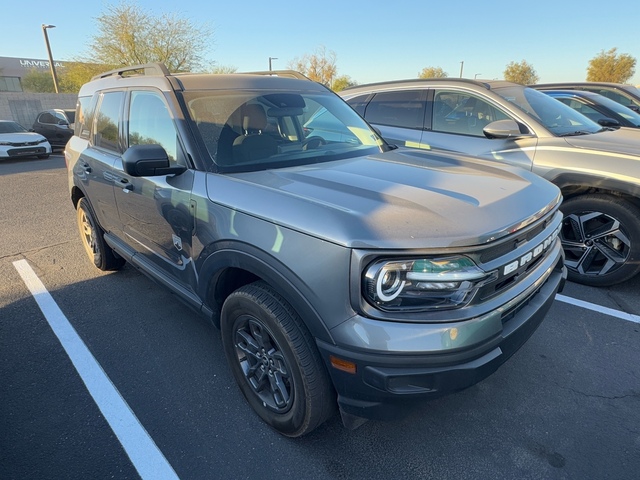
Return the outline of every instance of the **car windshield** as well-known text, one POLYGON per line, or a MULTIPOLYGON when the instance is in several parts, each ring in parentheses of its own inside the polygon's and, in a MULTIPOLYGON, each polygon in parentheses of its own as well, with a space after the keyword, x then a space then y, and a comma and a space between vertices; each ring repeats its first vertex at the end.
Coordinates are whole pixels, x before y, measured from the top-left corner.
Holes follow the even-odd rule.
POLYGON ((602 95, 598 95, 595 101, 607 107, 611 110, 627 120, 634 125, 640 127, 640 113, 636 112, 625 106, 602 95))
POLYGON ((189 121, 194 123, 214 163, 220 171, 234 172, 258 170, 331 161, 382 152, 388 148, 382 139, 340 98, 328 92, 303 92, 299 93, 248 91, 205 91, 185 91, 184 96, 190 117, 189 121))
POLYGON ((494 88, 493 91, 507 100, 526 113, 541 122, 549 131, 558 136, 581 135, 595 133, 603 130, 603 127, 568 106, 541 92, 528 87, 511 86, 494 88))
POLYGON ((0 133, 18 133, 29 132, 25 128, 14 122, 8 121, 6 122, 0 122, 0 133))

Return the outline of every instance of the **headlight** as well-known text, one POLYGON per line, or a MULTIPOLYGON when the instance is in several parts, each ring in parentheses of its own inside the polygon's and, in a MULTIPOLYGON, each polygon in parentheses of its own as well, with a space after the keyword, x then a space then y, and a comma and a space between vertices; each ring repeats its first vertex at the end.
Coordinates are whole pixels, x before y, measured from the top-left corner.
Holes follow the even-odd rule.
POLYGON ((435 310, 457 308, 467 305, 480 287, 497 278, 497 272, 484 272, 471 259, 461 256, 449 257, 377 261, 366 269, 363 279, 364 295, 369 303, 382 310, 393 311, 397 310, 410 311, 435 310))
POLYGON ((11 144, 11 142, 1 141, 0 140, 0 145, 3 146, 10 146, 11 144))
POLYGON ((38 143, 43 143, 47 142, 47 139, 43 137, 38 143))

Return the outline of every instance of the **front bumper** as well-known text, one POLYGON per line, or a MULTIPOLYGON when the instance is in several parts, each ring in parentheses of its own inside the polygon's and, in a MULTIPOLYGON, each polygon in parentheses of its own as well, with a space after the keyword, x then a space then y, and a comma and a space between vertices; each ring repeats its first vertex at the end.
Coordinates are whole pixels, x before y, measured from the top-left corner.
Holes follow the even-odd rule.
POLYGON ((365 348, 330 344, 318 340, 318 347, 326 363, 338 395, 338 402, 342 413, 365 418, 385 420, 401 417, 409 402, 427 398, 434 398, 472 386, 490 375, 525 343, 541 323, 553 303, 556 293, 562 290, 566 277, 566 268, 563 264, 563 255, 558 241, 555 251, 539 269, 538 280, 497 308, 482 316, 453 324, 381 325, 386 322, 373 322, 363 318, 363 323, 352 322, 353 329, 369 329, 366 335, 372 344, 381 345, 386 335, 386 346, 393 345, 394 349, 369 351, 365 348), (348 373, 332 366, 332 357, 355 364, 356 373, 348 373), (415 351, 415 346, 421 343, 429 347, 428 353, 415 351), (412 345, 410 351, 397 349, 400 344, 412 345), (466 339, 457 346, 458 335, 466 335, 466 339), (440 347, 436 350, 434 338, 438 338, 440 347), (400 339, 391 337, 395 334, 406 335, 400 339), (374 323, 380 331, 371 328, 374 323))

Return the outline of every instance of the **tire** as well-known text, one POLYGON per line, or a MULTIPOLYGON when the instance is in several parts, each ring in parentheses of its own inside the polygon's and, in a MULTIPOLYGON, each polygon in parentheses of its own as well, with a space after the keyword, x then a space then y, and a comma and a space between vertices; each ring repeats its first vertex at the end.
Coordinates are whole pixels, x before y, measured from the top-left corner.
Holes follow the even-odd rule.
POLYGON ((77 208, 77 223, 83 247, 89 258, 97 268, 104 271, 117 270, 124 266, 125 260, 117 255, 106 243, 104 239, 104 232, 97 223, 93 211, 89 202, 86 198, 81 198, 78 203, 77 208))
POLYGON ((43 154, 41 155, 37 155, 37 158, 41 159, 45 159, 49 158, 50 154, 43 154))
POLYGON ((266 423, 285 436, 298 437, 311 432, 329 418, 336 406, 335 396, 327 371, 310 335, 295 312, 280 295, 263 282, 256 282, 237 289, 227 298, 222 308, 221 323, 222 342, 227 359, 234 376, 243 394, 253 409, 266 423))
POLYGON ((597 194, 587 194, 567 199, 562 203, 561 209, 565 217, 560 235, 565 254, 565 263, 568 269, 568 279, 578 283, 594 286, 609 286, 628 280, 640 271, 640 211, 636 206, 622 198, 611 195, 597 194))

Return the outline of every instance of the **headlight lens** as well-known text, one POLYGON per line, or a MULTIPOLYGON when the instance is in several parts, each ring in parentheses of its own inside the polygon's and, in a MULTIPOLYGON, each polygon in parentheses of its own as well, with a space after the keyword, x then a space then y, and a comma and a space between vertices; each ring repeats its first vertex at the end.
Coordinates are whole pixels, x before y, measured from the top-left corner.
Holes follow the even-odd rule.
POLYGON ((458 308, 467 305, 480 287, 497 278, 497 272, 484 272, 469 257, 456 256, 448 257, 377 261, 366 269, 363 279, 364 293, 367 301, 379 309, 393 311, 397 310, 410 311, 436 310, 458 308))

